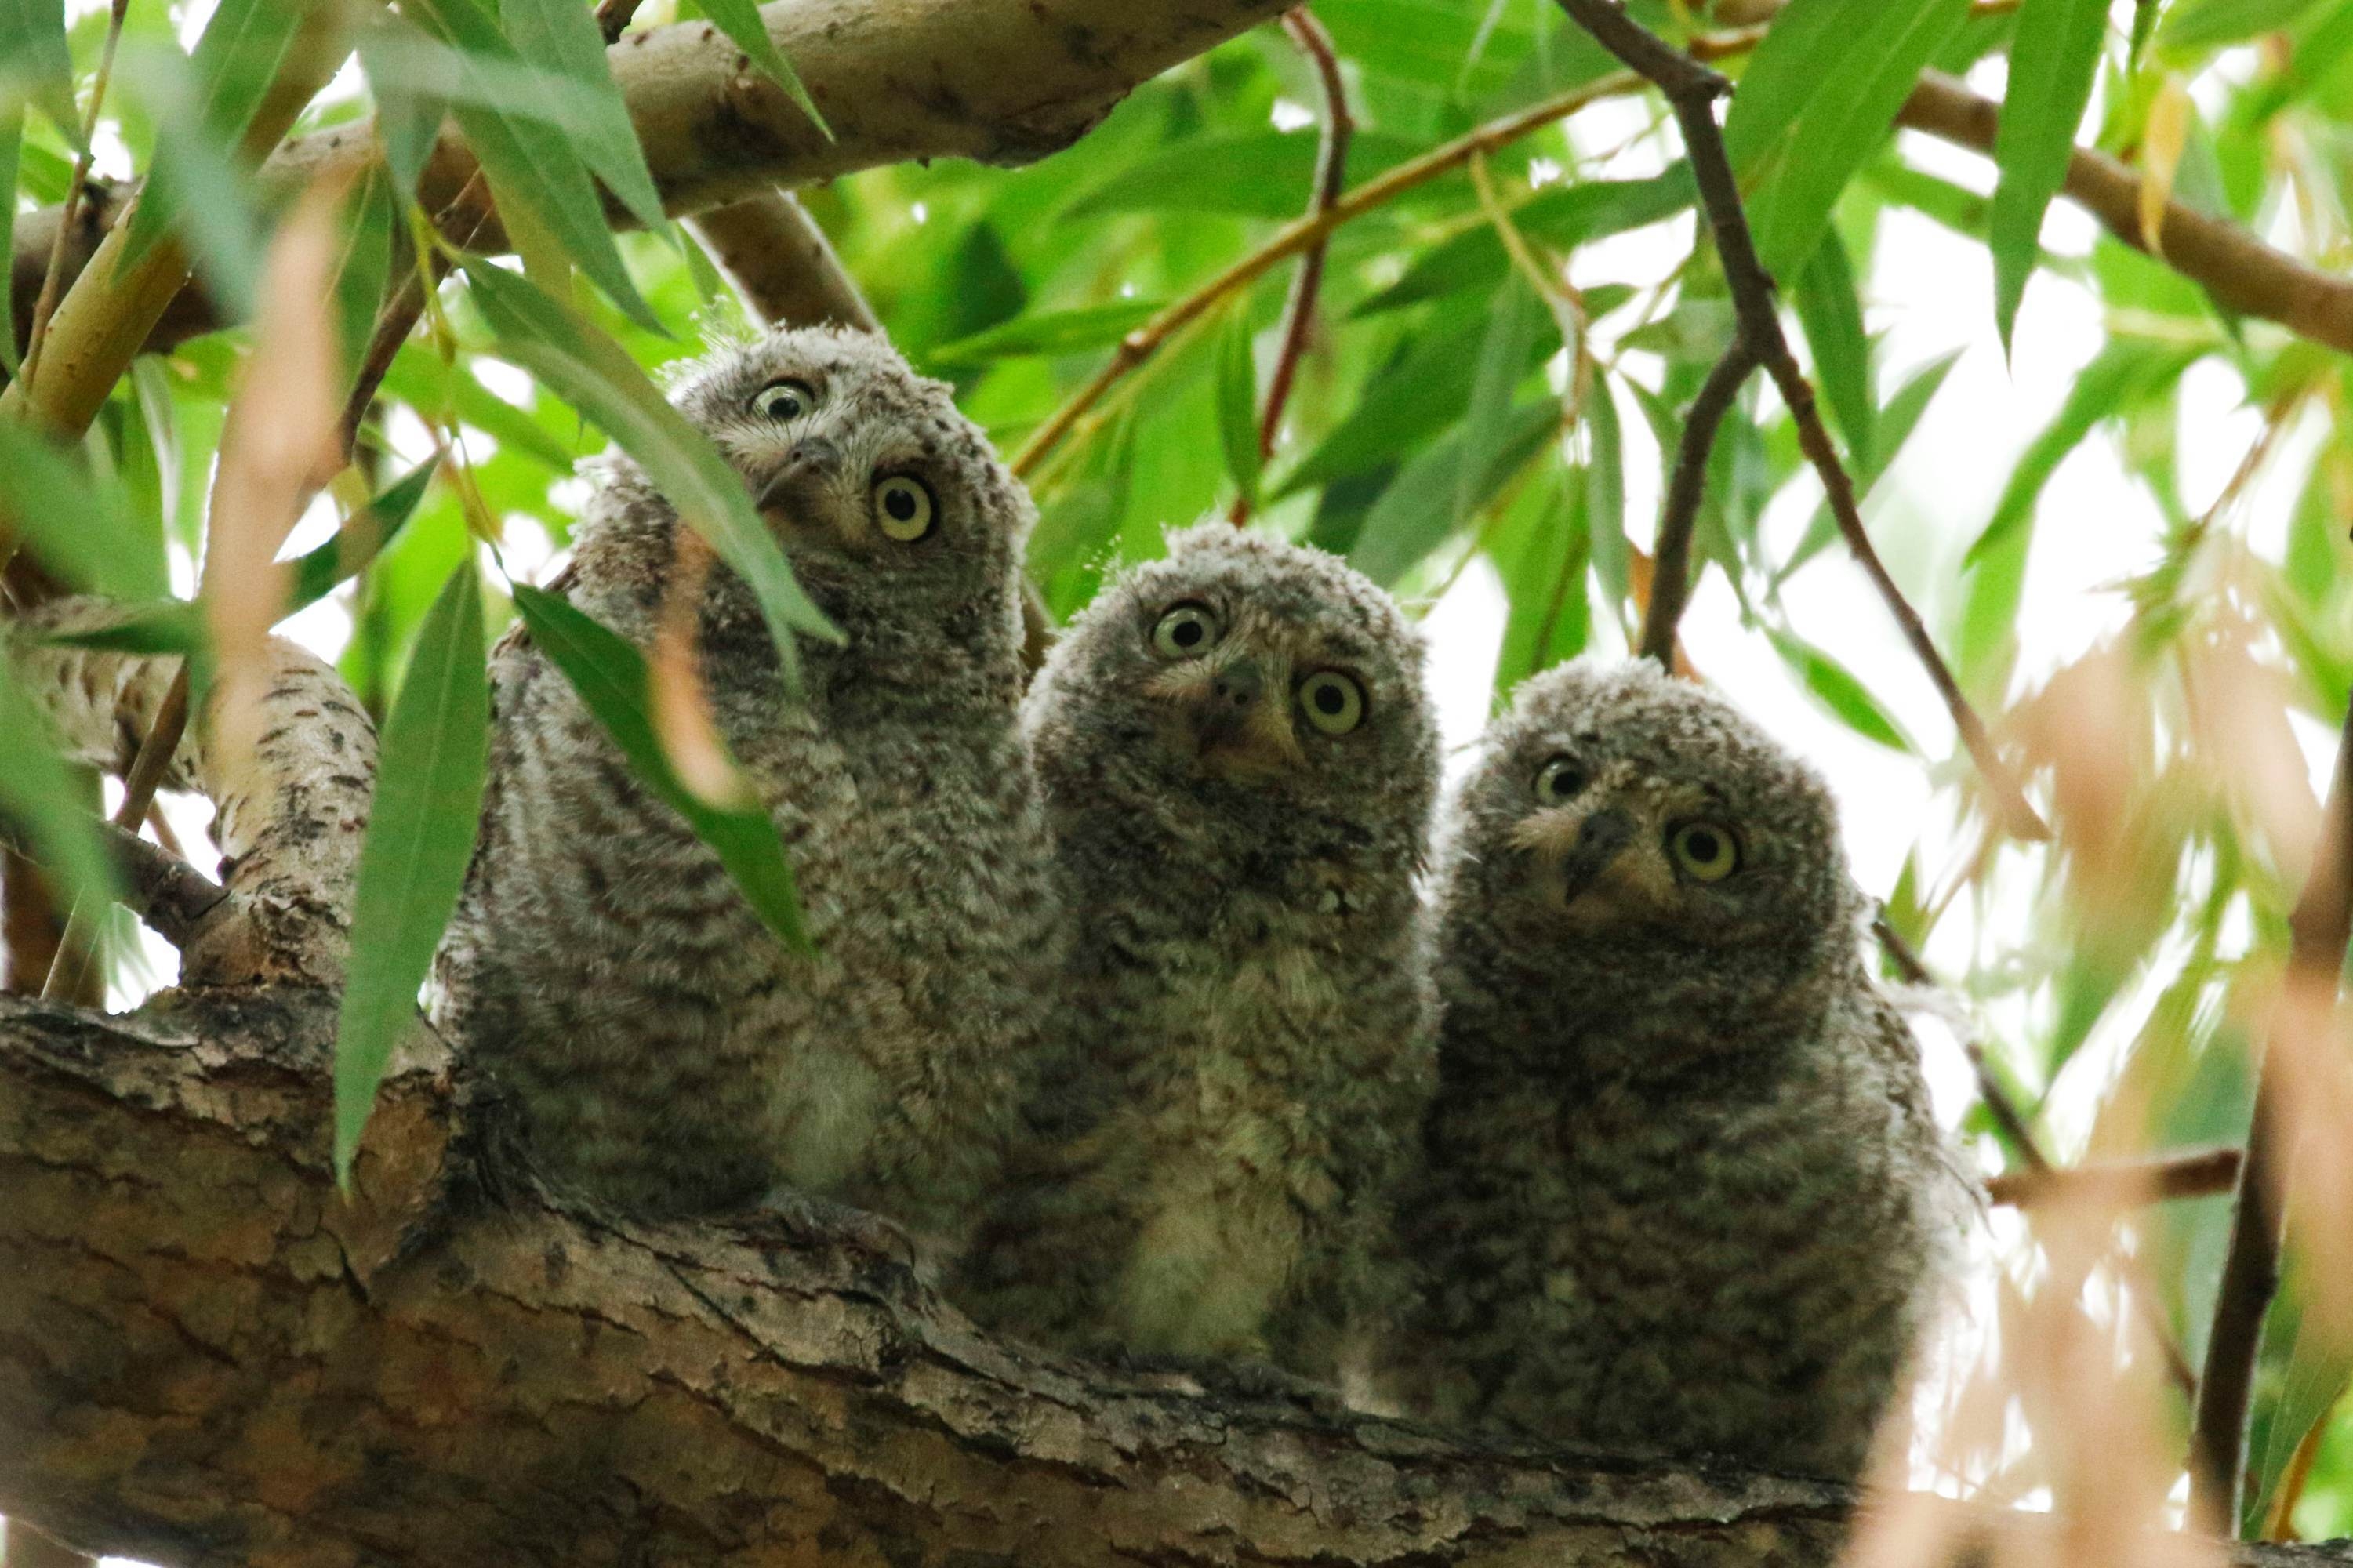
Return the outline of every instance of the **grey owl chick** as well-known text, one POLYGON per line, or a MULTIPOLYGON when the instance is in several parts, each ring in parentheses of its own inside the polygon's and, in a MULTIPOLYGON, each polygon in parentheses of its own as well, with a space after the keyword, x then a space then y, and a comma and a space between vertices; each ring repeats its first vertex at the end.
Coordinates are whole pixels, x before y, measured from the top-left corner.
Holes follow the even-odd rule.
POLYGON ((1229 1357, 1328 1381, 1363 1294, 1378 1194, 1409 1142, 1428 1083, 1429 990, 1417 946, 1416 889, 1436 787, 1436 748, 1419 636, 1385 593, 1332 556, 1219 524, 1172 534, 1169 553, 1110 584, 1052 651, 1025 705, 1073 932, 1065 1020, 1030 1107, 1034 1148, 987 1223, 966 1273, 967 1299, 987 1321, 1045 1344, 1180 1358, 1229 1357))
POLYGON ((1394 1353, 1405 1405, 1418 1414, 1640 1453, 1723 1456, 1769 1468, 1852 1478, 1898 1385, 1965 1200, 1931 1113, 1913 1037, 1867 975, 1860 948, 1861 898, 1846 871, 1832 800, 1820 779, 1718 698, 1643 663, 1567 665, 1527 682, 1492 728, 1450 814, 1438 879, 1439 1085, 1425 1121, 1422 1155, 1398 1205, 1398 1241, 1421 1275, 1421 1299, 1394 1353))
MULTIPOLYGON (((1018 718, 1022 679, 1017 565, 1032 508, 942 384, 918 378, 883 341, 859 332, 800 329, 710 354, 672 384, 671 400, 745 477, 806 590, 846 637, 841 646, 803 641, 804 696, 790 697, 749 585, 714 563, 702 595, 697 651, 718 728, 783 833, 818 956, 795 956, 767 931, 686 823, 644 788, 563 676, 518 628, 494 658, 494 749, 480 840, 460 908, 438 954, 437 1015, 496 1082, 523 1157, 558 1189, 655 1216, 716 1211, 758 1201, 778 1185, 892 1215, 926 1244, 952 1248, 1002 1156, 1021 1070, 1039 1042, 1057 950, 1042 816, 1018 718)), ((653 640, 681 521, 635 463, 614 457, 576 533, 575 560, 557 584, 575 605, 642 647, 653 640)))

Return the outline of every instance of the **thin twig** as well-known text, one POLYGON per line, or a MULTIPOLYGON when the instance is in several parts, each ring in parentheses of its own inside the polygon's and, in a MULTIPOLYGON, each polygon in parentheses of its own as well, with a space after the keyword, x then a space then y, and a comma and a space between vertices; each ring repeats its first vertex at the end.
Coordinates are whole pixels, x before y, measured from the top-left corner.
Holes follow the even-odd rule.
POLYGON ((2216 1146, 2137 1159, 2000 1173, 1986 1178, 1987 1197, 1996 1205, 2024 1207, 2057 1201, 2102 1203, 2109 1206, 2132 1206, 2169 1200, 2213 1195, 2234 1189, 2242 1159, 2242 1150, 2232 1146, 2216 1146))
POLYGON ((1757 363, 1745 336, 1736 336, 1707 376, 1685 416, 1674 467, 1662 505, 1656 542, 1655 567, 1649 608, 1642 624, 1641 654, 1672 670, 1677 627, 1689 598, 1691 550, 1714 440, 1722 418, 1731 407, 1757 363))
MULTIPOLYGON (((126 908, 174 947, 185 948, 203 918, 231 894, 176 853, 112 822, 101 821, 91 824, 124 891, 126 908)), ((41 864, 35 842, 17 822, 0 819, 0 846, 29 863, 41 864)))
MULTIPOLYGON (((1796 363, 1780 325, 1772 280, 1758 259, 1715 111, 1715 100, 1731 90, 1726 78, 1668 45, 1630 18, 1614 0, 1557 0, 1564 10, 1619 59, 1661 89, 1675 116, 1735 309, 1737 324, 1734 348, 1707 384, 1726 404, 1744 375, 1740 358, 1750 358, 1772 378, 1796 425, 1801 447, 1817 470, 1840 529, 1937 689, 1992 795, 1997 816, 2013 836, 2044 841, 2050 837, 1915 612, 1885 570, 1863 529, 1852 484, 1820 417, 1812 389, 1796 363)), ((1645 626, 1645 648, 1672 647, 1672 619, 1660 614, 1656 594, 1652 618, 1662 626, 1645 626)), ((1671 580, 1678 563, 1662 559, 1662 579, 1671 580)), ((1678 460, 1679 470, 1694 454, 1689 443, 1678 460)))
POLYGON ((79 217, 86 195, 97 125, 127 13, 128 0, 112 0, 107 31, 82 127, 81 142, 61 218, 54 238, 29 329, 26 349, 21 366, 20 380, 30 386, 61 290, 66 247, 79 217))
POLYGON ((600 0, 596 11, 596 18, 604 40, 607 47, 617 42, 632 20, 641 0, 600 0))
MULTIPOLYGON (((133 835, 148 810, 185 733, 189 710, 189 673, 184 659, 160 706, 153 722, 125 776, 123 798, 111 819, 112 826, 133 835)), ((79 991, 94 951, 91 929, 101 912, 86 900, 78 899, 69 913, 65 931, 41 993, 43 1000, 58 1000, 79 991)))
POLYGON ((1018 477, 1027 477, 1124 377, 1145 362, 1167 341, 1284 260, 1320 242, 1345 224, 1465 164, 1473 154, 1492 152, 1597 101, 1637 90, 1642 79, 1632 72, 1616 71, 1491 121, 1390 169, 1348 192, 1329 208, 1285 226, 1265 243, 1130 331, 1101 371, 1041 424, 1015 456, 1010 467, 1018 477))
MULTIPOLYGON (((1303 4, 1284 14, 1281 25, 1314 68, 1324 100, 1314 186, 1307 216, 1312 220, 1334 210, 1345 193, 1346 154, 1355 128, 1337 58, 1328 33, 1303 4)), ((1312 243, 1303 252, 1286 302, 1280 348, 1270 377, 1258 439, 1261 462, 1272 456, 1282 420, 1311 331, 1328 249, 1328 237, 1312 243)), ((1246 522, 1252 498, 1238 492, 1229 515, 1236 528, 1246 522)))
POLYGON ((2242 1501, 2247 1418, 2264 1317, 2277 1289, 2284 1205, 2281 1181, 2284 1167, 2282 1090, 2274 1054, 2289 1047, 2288 1034, 2306 1016, 2333 1014, 2353 923, 2353 711, 2348 711, 2325 807, 2323 831, 2309 877, 2290 918, 2290 952, 2263 1057, 2256 1065, 2253 1108, 2189 1444, 2190 1518, 2221 1534, 2236 1535, 2242 1501))

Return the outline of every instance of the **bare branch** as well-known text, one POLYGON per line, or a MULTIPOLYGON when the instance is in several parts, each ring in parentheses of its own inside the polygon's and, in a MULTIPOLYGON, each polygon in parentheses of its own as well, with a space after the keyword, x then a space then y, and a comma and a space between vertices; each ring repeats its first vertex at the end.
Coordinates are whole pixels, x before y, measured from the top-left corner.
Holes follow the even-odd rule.
MULTIPOLYGON (((1285 31, 1311 62, 1317 76, 1324 106, 1316 165, 1307 216, 1312 220, 1333 210, 1345 191, 1346 155, 1355 127, 1337 57, 1328 34, 1304 4, 1284 14, 1282 19, 1285 31)), ((1304 249, 1286 302, 1280 344, 1269 381, 1258 438, 1261 461, 1272 455, 1298 367, 1313 329, 1314 310, 1324 269, 1327 242, 1320 239, 1304 249)), ((1251 497, 1237 494, 1229 519, 1238 528, 1247 521, 1251 497)))
POLYGON ((831 323, 871 332, 881 331, 880 321, 841 264, 828 238, 800 202, 789 191, 769 190, 687 219, 686 226, 702 242, 760 321, 775 325, 808 326, 831 323))
POLYGON ((1707 467, 1716 430, 1757 363, 1745 337, 1736 337, 1714 367, 1686 413, 1670 483, 1662 504, 1650 602, 1643 622, 1640 652, 1671 671, 1674 668, 1677 627, 1688 599, 1690 578, 1689 562, 1697 514, 1704 498, 1707 467))
POLYGON ((2055 1202, 2085 1203, 2095 1206, 2127 1207, 2153 1202, 2212 1195, 2234 1190, 2242 1162, 2242 1150, 2230 1146, 2215 1146, 2131 1160, 2005 1173, 1986 1179, 1988 1198, 1996 1205, 2027 1207, 2055 1202))
POLYGON ((596 18, 604 40, 608 47, 617 42, 630 24, 642 0, 599 0, 596 12, 596 18))
MULTIPOLYGON (((135 836, 138 824, 145 817, 185 730, 189 713, 190 678, 185 659, 181 662, 125 776, 123 797, 110 826, 135 836)), ((78 900, 69 912, 65 930, 40 994, 44 1000, 68 999, 80 994, 87 984, 89 966, 95 950, 93 928, 100 911, 78 900)))
POLYGON ((2326 802, 2322 835, 2307 880, 2292 914, 2290 952, 2263 1056, 2256 1064, 2253 1110, 2197 1402, 2190 1447, 2190 1517, 2220 1533, 2235 1533, 2241 1512, 2247 1420, 2264 1317, 2278 1288, 2286 1149, 2279 1056, 2294 1046, 2294 1034, 2334 1015, 2349 940, 2353 942, 2353 712, 2348 712, 2326 802))

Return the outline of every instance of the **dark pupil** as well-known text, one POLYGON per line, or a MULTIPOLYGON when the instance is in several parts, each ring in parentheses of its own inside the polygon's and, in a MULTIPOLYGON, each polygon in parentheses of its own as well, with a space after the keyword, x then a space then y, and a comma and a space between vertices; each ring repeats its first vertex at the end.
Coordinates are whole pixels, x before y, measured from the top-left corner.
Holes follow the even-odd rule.
POLYGON ((1694 830, 1686 837, 1686 848, 1693 858, 1703 862, 1711 862, 1717 858, 1720 847, 1715 835, 1703 830, 1694 830))
POLYGON ((891 490, 886 496, 884 502, 885 510, 894 519, 902 521, 910 521, 918 510, 914 496, 907 489, 901 488, 891 490))
POLYGON ((1326 684, 1318 688, 1314 695, 1315 706, 1324 714, 1336 716, 1344 710, 1345 704, 1345 695, 1335 685, 1326 684))
POLYGON ((1204 628, 1198 621, 1190 619, 1180 620, 1171 632, 1172 639, 1183 647, 1190 647, 1199 642, 1204 635, 1204 628))
POLYGON ((795 418, 802 411, 797 396, 787 391, 780 391, 772 399, 770 408, 772 416, 781 418, 795 418))
POLYGON ((1577 794, 1581 787, 1583 782, 1581 776, 1573 771, 1565 769, 1553 775, 1549 791, 1556 799, 1567 799, 1577 794))

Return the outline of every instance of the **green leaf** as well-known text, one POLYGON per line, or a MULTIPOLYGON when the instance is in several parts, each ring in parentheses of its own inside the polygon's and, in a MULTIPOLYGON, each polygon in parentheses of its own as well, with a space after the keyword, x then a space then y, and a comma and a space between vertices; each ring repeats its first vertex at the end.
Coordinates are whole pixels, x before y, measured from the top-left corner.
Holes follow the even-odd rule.
MULTIPOLYGON (((1857 462, 1853 476, 1858 501, 1867 498, 1905 445, 1963 351, 1956 349, 1929 363, 1897 389, 1873 420, 1876 437, 1870 454, 1857 462)), ((1773 576, 1777 587, 1810 559, 1837 538, 1837 525, 1826 501, 1818 506, 1805 534, 1773 576)))
POLYGON ((603 38, 591 8, 576 0, 501 0, 500 15, 508 38, 521 57, 546 68, 562 79, 568 109, 586 125, 573 139, 587 166, 638 221, 653 230, 662 228, 667 218, 624 100, 611 72, 603 38))
POLYGON ((1725 122, 1727 150, 1750 197, 1749 214, 1759 258, 1773 277, 1793 277, 1816 249, 1836 198, 1852 174, 1875 156, 1901 105, 1928 61, 1958 33, 1968 15, 1968 0, 1793 0, 1768 30, 1741 82, 1725 122))
POLYGON ((1158 301, 1120 300, 1100 305, 1035 313, 933 348, 924 356, 933 366, 944 369, 983 365, 1000 358, 1034 354, 1056 355, 1088 351, 1114 343, 1161 309, 1158 301))
POLYGON ((1488 538, 1487 551, 1506 589, 1506 616, 1493 687, 1498 697, 1507 695, 1524 679, 1583 651, 1590 633, 1590 609, 1585 586, 1589 553, 1587 516, 1574 470, 1557 466, 1546 468, 1507 509, 1488 538))
POLYGON ((1867 338, 1858 292, 1845 245, 1834 226, 1825 228, 1820 245, 1797 279, 1794 303, 1810 346, 1831 412, 1845 437, 1850 453, 1857 464, 1867 463, 1872 450, 1876 406, 1867 338))
MULTIPOLYGON (((501 209, 515 212, 543 231, 632 321, 659 336, 668 331, 636 289, 608 226, 594 181, 572 138, 548 121, 558 110, 543 91, 515 110, 492 108, 466 96, 454 99, 451 107, 501 209)), ((476 69, 475 60, 519 68, 522 61, 477 0, 412 0, 406 13, 467 57, 467 70, 476 69)))
POLYGON ((389 174, 373 164, 348 200, 334 277, 334 308, 343 355, 343 374, 338 384, 339 395, 347 397, 366 354, 378 312, 385 300, 392 254, 393 228, 399 216, 389 174))
POLYGON ((1894 717, 1853 674, 1819 648, 1790 633, 1769 626, 1764 627, 1777 652, 1799 678, 1810 694, 1858 734, 1894 750, 1915 753, 1917 749, 1894 717))
POLYGON ((1486 433, 1475 445, 1490 460, 1475 471, 1466 490, 1461 475, 1473 444, 1461 424, 1406 465, 1372 506, 1347 552, 1349 563, 1377 584, 1391 584, 1467 521, 1558 432, 1559 408, 1548 399, 1539 399, 1512 409, 1498 432, 1486 433))
MULTIPOLYGON (((1540 191, 1512 212, 1513 222, 1528 239, 1562 250, 1664 220, 1691 206, 1697 197, 1688 164, 1679 163, 1655 176, 1641 180, 1585 182, 1540 191)), ((1352 313, 1363 317, 1455 292, 1487 289, 1504 278, 1511 264, 1492 225, 1482 222, 1422 253, 1398 281, 1364 300, 1352 313)))
POLYGON ((1457 521, 1468 518, 1476 509, 1473 497, 1486 479, 1501 445, 1510 437, 1507 422, 1516 388, 1546 314, 1545 307, 1525 279, 1514 274, 1495 301, 1477 357, 1470 397, 1461 429, 1463 457, 1456 467, 1457 489, 1451 510, 1457 521))
POLYGON ((480 577, 470 559, 453 572, 425 618, 406 675, 383 729, 376 792, 360 855, 346 984, 340 1009, 335 1050, 335 1163, 339 1182, 345 1183, 390 1056, 417 1016, 417 997, 439 940, 457 904, 476 839, 488 761, 490 710, 480 577))
POLYGON ((418 179, 438 139, 448 108, 447 98, 402 68, 425 48, 437 47, 415 24, 390 13, 358 35, 358 54, 375 108, 375 128, 397 198, 404 205, 415 200, 418 179))
POLYGON ((1964 565, 1973 565, 2028 522, 2042 488, 2058 467, 2099 422, 2169 383, 2202 351, 2120 337, 2110 342, 2075 380, 2062 408, 2023 453, 2007 483, 1991 519, 1965 552, 1964 565))
POLYGON ((168 591, 162 557, 151 536, 132 517, 114 486, 96 480, 36 429, 18 420, 0 420, 0 522, 27 545, 45 566, 76 588, 126 601, 160 597, 168 591))
POLYGON ((677 778, 658 737, 651 713, 649 672, 644 657, 635 647, 563 599, 525 584, 515 584, 514 602, 534 644, 557 666, 649 789, 682 816, 700 838, 712 848, 755 911, 787 947, 803 954, 814 951, 804 926, 796 884, 774 821, 763 809, 723 811, 696 797, 677 778))
MULTIPOLYGON (((0 92, 0 253, 14 257, 13 239, 16 204, 17 176, 24 113, 20 106, 6 101, 5 92, 0 92)), ((14 287, 0 290, 0 369, 13 379, 19 369, 14 316, 14 287)), ((5 9, 10 0, 0 0, 0 9, 5 9)))
POLYGON ((1592 561, 1614 604, 1622 604, 1629 591, 1629 553, 1625 531, 1624 447, 1620 417, 1605 373, 1597 372, 1583 414, 1590 449, 1585 470, 1584 508, 1592 561))
POLYGON ((744 52, 755 66, 774 80, 829 142, 835 139, 832 130, 791 65, 772 38, 761 18, 757 0, 699 0, 706 16, 744 52))
POLYGON ((411 342, 397 351, 383 384, 385 393, 409 404, 424 416, 449 415, 494 438, 501 447, 525 454, 560 476, 570 477, 581 454, 568 447, 527 412, 494 395, 480 382, 464 358, 446 363, 427 345, 411 342))
MULTIPOLYGON (((311 6, 288 0, 221 0, 188 60, 194 98, 164 118, 170 132, 160 140, 152 169, 131 214, 121 266, 134 267, 184 215, 197 249, 219 264, 217 239, 230 232, 230 215, 248 215, 254 209, 230 177, 238 168, 237 150, 311 6)), ((237 303, 241 314, 250 299, 251 273, 246 272, 237 303)))
POLYGON ((2010 74, 1998 127, 1995 153, 2000 177, 1992 203, 1990 241, 1995 271, 1997 326, 2006 353, 2024 289, 2035 264, 2043 213, 2063 183, 2075 147, 2074 136, 2088 105, 2105 33, 2108 0, 2022 0, 2010 57, 2010 74))
POLYGON ((723 561, 750 584, 763 610, 789 684, 797 684, 797 632, 839 641, 839 634, 807 597, 754 503, 745 481, 702 434, 665 401, 629 353, 608 335, 524 279, 480 258, 462 261, 474 303, 498 337, 494 352, 530 371, 595 422, 639 464, 677 512, 708 540, 723 561))
MULTIPOLYGON (((1257 130, 1237 133, 1211 135, 1158 147, 1097 183, 1061 209, 1063 218, 1150 211, 1182 211, 1236 214, 1276 219, 1296 218, 1313 184, 1319 151, 1314 134, 1257 130)), ((1424 150, 1422 144, 1408 137, 1360 130, 1351 140, 1347 155, 1350 178, 1359 183, 1424 150)))
POLYGON ((1261 467, 1251 328, 1246 299, 1238 301, 1229 311, 1220 337, 1218 365, 1218 408, 1219 435, 1228 471, 1241 496, 1256 500, 1261 467))
POLYGON ((2319 0, 2178 0, 2156 29, 2156 44, 2167 55, 2177 57, 2193 55, 2283 28, 2316 5, 2319 0))
POLYGON ((49 743, 45 721, 17 682, 15 666, 0 641, 0 734, 10 738, 0 749, 0 810, 23 823, 44 866, 55 871, 75 897, 104 900, 117 896, 112 867, 93 830, 96 823, 79 802, 72 773, 49 743))
MULTIPOLYGON (((80 120, 75 110, 70 52, 65 21, 63 0, 0 0, 0 102, 20 94, 24 101, 38 104, 70 143, 80 145, 80 120)), ((5 189, 14 192, 13 179, 5 189)))

